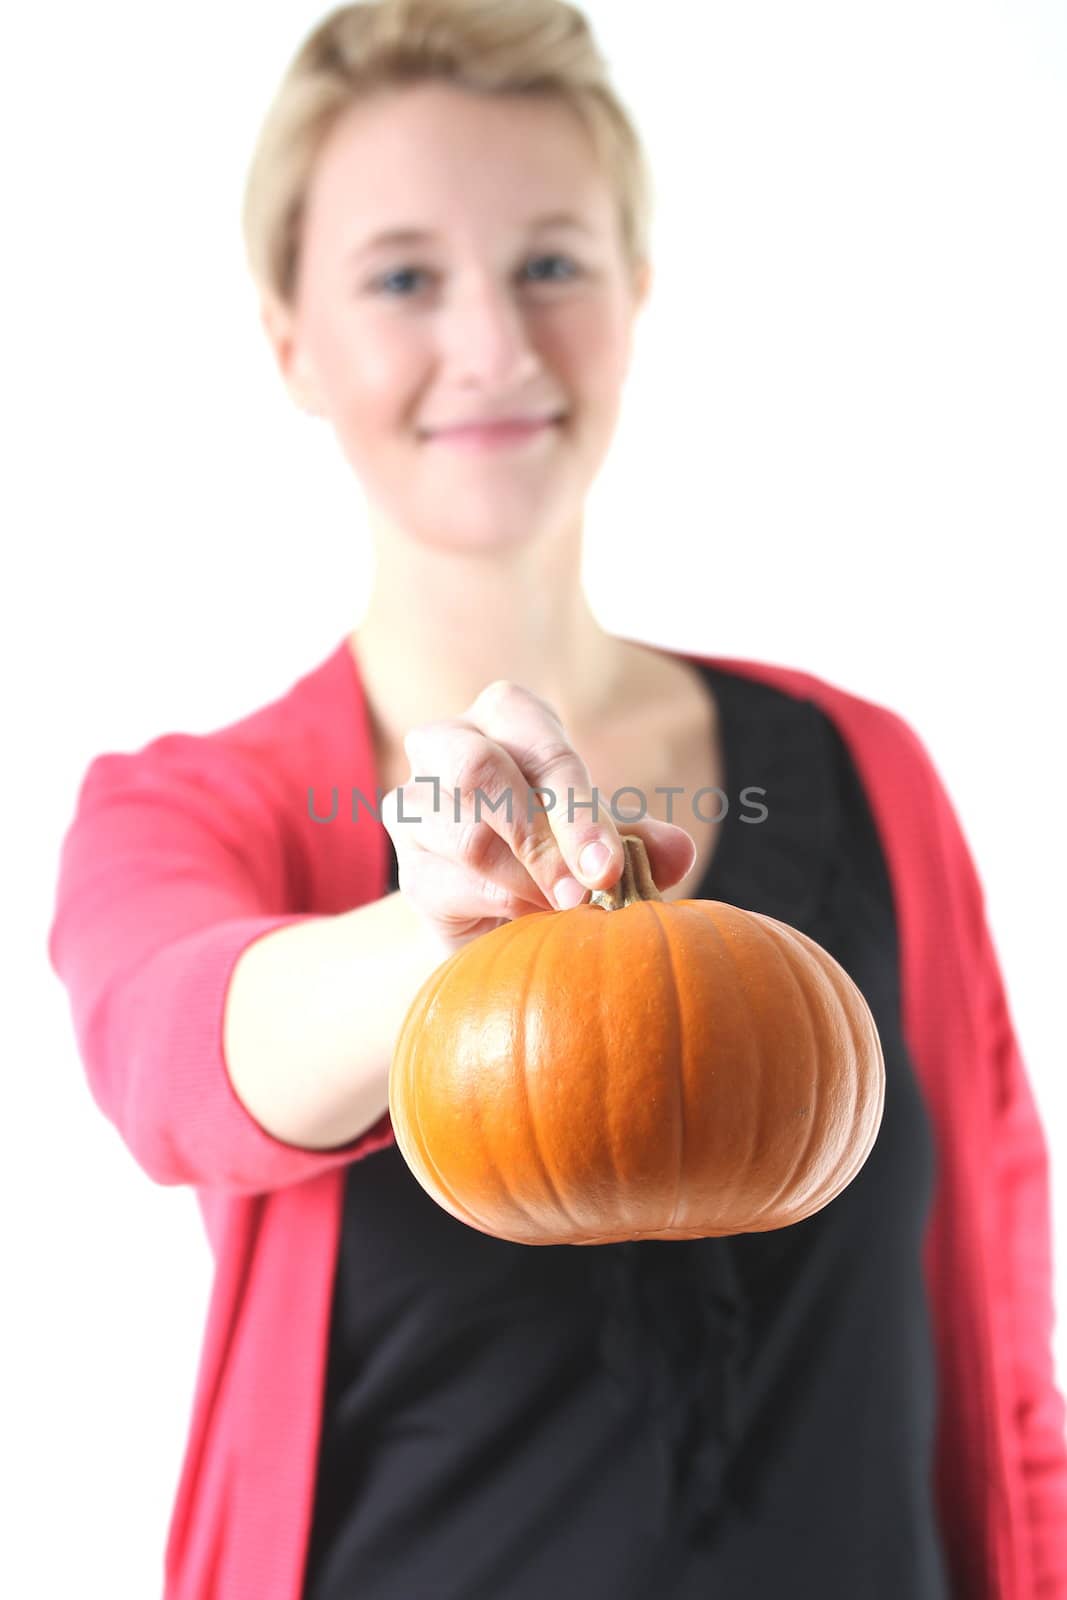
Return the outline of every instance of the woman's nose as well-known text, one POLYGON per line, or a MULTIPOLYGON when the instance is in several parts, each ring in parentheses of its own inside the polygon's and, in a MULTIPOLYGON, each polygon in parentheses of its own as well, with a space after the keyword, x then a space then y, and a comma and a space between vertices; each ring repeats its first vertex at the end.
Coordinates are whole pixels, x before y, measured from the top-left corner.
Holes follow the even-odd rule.
POLYGON ((527 317, 513 287, 484 279, 458 289, 442 312, 441 331, 444 352, 455 376, 476 378, 488 389, 510 391, 519 387, 525 378, 539 368, 539 363, 527 317))

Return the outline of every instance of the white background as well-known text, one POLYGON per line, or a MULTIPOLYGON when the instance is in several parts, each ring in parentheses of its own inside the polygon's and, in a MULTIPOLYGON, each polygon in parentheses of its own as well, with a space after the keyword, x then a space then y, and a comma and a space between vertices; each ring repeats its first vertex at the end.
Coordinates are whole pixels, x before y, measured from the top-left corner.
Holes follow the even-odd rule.
MULTIPOLYGON (((1067 137, 1067 11, 1052 0, 806 4, 596 0, 587 10, 649 144, 658 189, 654 283, 616 446, 590 500, 586 582, 605 626, 655 643, 806 668, 902 712, 925 740, 953 797, 978 862, 1020 1038, 1052 1148, 1058 1305, 1067 1291, 1067 1126, 1063 1125, 1062 547, 1067 519, 1067 235, 1063 202, 1067 137)), ((206 731, 266 702, 324 656, 360 618, 370 568, 359 493, 325 426, 293 409, 272 367, 241 254, 237 207, 257 123, 286 61, 322 11, 304 4, 157 7, 23 7, 5 22, 5 518, 6 865, 7 1157, 4 1448, 16 1470, 0 1584, 11 1595, 155 1596, 185 1437, 209 1286, 210 1258, 192 1192, 154 1186, 92 1102, 74 1046, 65 996, 44 955, 60 844, 84 768, 99 751, 131 749, 167 730, 206 731)), ((1055 1354, 1064 1374, 1067 1334, 1058 1323, 1055 1354)))

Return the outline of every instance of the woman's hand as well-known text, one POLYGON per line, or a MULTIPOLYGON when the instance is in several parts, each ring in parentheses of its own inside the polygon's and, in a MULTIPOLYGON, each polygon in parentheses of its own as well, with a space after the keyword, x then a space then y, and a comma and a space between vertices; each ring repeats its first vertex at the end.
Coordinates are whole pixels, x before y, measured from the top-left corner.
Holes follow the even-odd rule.
MULTIPOLYGON (((481 691, 463 716, 416 726, 402 741, 411 766, 411 780, 382 798, 382 819, 397 852, 400 886, 450 951, 528 911, 565 908, 583 901, 589 889, 614 886, 623 870, 623 850, 607 797, 598 794, 596 812, 592 809, 593 787, 586 766, 571 745, 559 717, 549 704, 518 684, 498 679, 481 691), (599 844, 607 850, 602 861, 590 860, 583 852, 599 844)), ((696 844, 682 827, 648 817, 621 821, 623 830, 643 838, 655 882, 661 889, 679 881, 692 866, 696 844)))

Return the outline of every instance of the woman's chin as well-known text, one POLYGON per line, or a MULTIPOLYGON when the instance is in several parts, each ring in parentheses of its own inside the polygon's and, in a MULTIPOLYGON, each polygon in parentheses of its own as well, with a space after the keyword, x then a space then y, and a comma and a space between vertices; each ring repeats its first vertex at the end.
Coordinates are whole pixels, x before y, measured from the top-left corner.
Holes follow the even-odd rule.
POLYGON ((581 504, 572 497, 477 494, 466 495, 440 493, 431 497, 431 501, 408 517, 399 517, 399 525, 407 527, 419 542, 436 549, 470 553, 488 553, 535 545, 553 538, 562 529, 581 526, 581 504))

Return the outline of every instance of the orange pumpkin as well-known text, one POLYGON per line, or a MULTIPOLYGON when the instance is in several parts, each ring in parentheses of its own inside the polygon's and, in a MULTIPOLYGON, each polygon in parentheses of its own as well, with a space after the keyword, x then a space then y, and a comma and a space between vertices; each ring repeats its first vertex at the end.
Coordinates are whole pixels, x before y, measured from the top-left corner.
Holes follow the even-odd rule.
POLYGON ((447 959, 422 985, 400 1029, 390 1070, 389 1104, 396 1141, 414 1176, 436 1202, 470 1227, 511 1241, 532 1244, 596 1244, 628 1239, 681 1239, 773 1230, 798 1222, 827 1205, 855 1178, 872 1149, 884 1113, 885 1067, 876 1025, 862 993, 841 966, 815 941, 779 920, 713 900, 664 901, 655 888, 642 840, 627 835, 625 869, 617 885, 572 910, 532 912, 479 937, 447 959))

